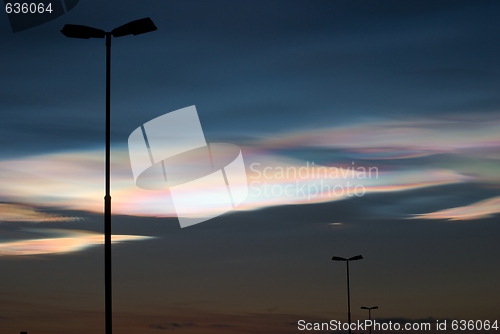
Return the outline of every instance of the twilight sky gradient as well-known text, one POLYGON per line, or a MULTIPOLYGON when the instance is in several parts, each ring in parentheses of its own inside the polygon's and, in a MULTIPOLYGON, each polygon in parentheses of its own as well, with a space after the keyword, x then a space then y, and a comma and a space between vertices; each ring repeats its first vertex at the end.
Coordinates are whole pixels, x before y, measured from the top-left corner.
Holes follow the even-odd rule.
POLYGON ((500 319, 500 245, 498 241, 500 209, 500 3, 493 1, 202 1, 109 1, 81 0, 73 10, 59 18, 29 30, 12 34, 6 14, 0 21, 1 54, 0 101, 0 333, 102 333, 104 329, 103 219, 104 173, 104 40, 67 39, 59 32, 65 23, 82 24, 109 30, 134 19, 150 16, 158 27, 157 32, 112 40, 112 173, 114 321, 115 333, 297 333, 297 320, 346 320, 345 265, 330 261, 333 255, 347 257, 362 254, 365 259, 351 264, 351 298, 353 320, 367 318, 360 306, 380 306, 372 315, 381 321, 436 319, 500 319), (195 104, 207 142, 230 142, 241 147, 247 171, 249 197, 237 210, 192 227, 180 229, 168 190, 146 191, 135 186, 128 157, 127 138, 134 129, 157 116, 195 104), (363 188, 362 196, 332 191, 338 185, 349 186, 363 188))

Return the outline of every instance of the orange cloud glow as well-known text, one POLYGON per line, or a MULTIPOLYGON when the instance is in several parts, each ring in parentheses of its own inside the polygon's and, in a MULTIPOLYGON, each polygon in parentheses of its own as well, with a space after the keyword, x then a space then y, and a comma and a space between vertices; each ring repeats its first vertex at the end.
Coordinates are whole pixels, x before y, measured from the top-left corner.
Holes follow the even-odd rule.
POLYGON ((412 217, 412 219, 445 219, 451 221, 459 221, 480 219, 492 217, 495 214, 500 213, 500 196, 474 203, 470 205, 442 210, 440 211, 422 214, 417 214, 412 217))
MULTIPOLYGON (((104 243, 104 236, 99 233, 86 231, 51 229, 45 229, 41 230, 28 230, 38 232, 44 234, 53 234, 49 237, 34 239, 30 239, 15 241, 0 242, 0 256, 44 255, 45 254, 61 254, 79 251, 95 245, 99 245, 104 243)), ((144 240, 152 238, 147 236, 121 235, 112 235, 112 242, 117 243, 127 241, 133 241, 144 240)))

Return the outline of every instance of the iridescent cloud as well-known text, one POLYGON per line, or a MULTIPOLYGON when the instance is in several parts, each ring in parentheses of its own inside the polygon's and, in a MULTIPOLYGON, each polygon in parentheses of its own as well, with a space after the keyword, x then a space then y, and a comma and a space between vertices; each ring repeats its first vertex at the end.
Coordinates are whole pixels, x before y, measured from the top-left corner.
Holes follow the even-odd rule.
POLYGON ((274 205, 318 203, 359 197, 369 193, 402 191, 427 187, 465 182, 470 178, 450 170, 428 168, 414 169, 408 168, 395 170, 386 168, 380 169, 375 165, 367 166, 358 166, 353 164, 333 166, 317 165, 292 159, 277 158, 272 156, 259 155, 251 158, 247 169, 249 189, 249 195, 241 210, 250 210, 274 205))
MULTIPOLYGON (((0 256, 42 255, 47 254, 61 254, 79 251, 95 245, 99 245, 104 243, 104 238, 103 234, 89 231, 50 229, 32 229, 26 231, 44 235, 40 238, 36 238, 14 241, 6 241, 0 243, 0 256)), ((152 238, 147 236, 127 235, 112 235, 112 242, 117 243, 127 241, 133 241, 144 240, 152 238)))
MULTIPOLYGON (((246 166, 249 191, 247 199, 237 210, 250 210, 286 204, 304 204, 346 199, 353 196, 340 192, 340 188, 363 189, 363 193, 401 191, 478 180, 488 183, 500 182, 497 174, 500 146, 500 119, 475 115, 474 120, 461 118, 444 120, 390 121, 281 134, 278 138, 255 141, 241 145, 246 166), (306 148, 335 149, 339 154, 327 161, 322 150, 316 156, 323 166, 300 158, 294 152, 306 148), (443 153, 456 159, 434 158, 431 162, 426 156, 443 153), (377 168, 376 176, 367 177, 362 168, 377 168), (296 170, 296 174, 280 174, 279 167, 283 170, 296 170)), ((104 187, 103 164, 103 152, 99 150, 80 150, 25 157, 0 161, 0 199, 5 202, 26 203, 97 212, 102 212, 104 187)), ((120 146, 112 148, 111 182, 112 188, 113 213, 140 216, 177 216, 167 187, 163 190, 142 190, 135 185, 126 147, 120 146)), ((201 189, 185 187, 186 196, 201 189)), ((246 182, 243 178, 235 181, 244 187, 246 182)))
POLYGON ((435 153, 428 151, 421 151, 409 149, 391 148, 367 148, 363 149, 351 149, 349 155, 355 159, 374 160, 393 160, 404 159, 419 158, 429 156, 435 153))
POLYGON ((25 205, 2 203, 0 203, 0 222, 29 222, 34 223, 49 222, 53 222, 74 221, 82 218, 76 217, 70 217, 54 214, 42 212, 32 207, 25 205))
POLYGON ((500 196, 474 203, 466 206, 451 208, 434 212, 422 214, 417 214, 412 216, 411 219, 443 219, 453 221, 473 220, 478 219, 489 218, 498 213, 500 213, 500 196))
POLYGON ((409 152, 410 156, 428 153, 452 153, 458 150, 477 148, 500 148, 500 118, 496 115, 483 115, 475 114, 474 118, 461 116, 453 119, 429 119, 401 121, 388 121, 300 131, 283 135, 277 138, 269 140, 264 140, 258 144, 269 148, 288 147, 322 147, 362 149, 372 153, 374 149, 389 150, 397 149, 409 152))
MULTIPOLYGON (((432 168, 389 168, 382 166, 378 168, 376 164, 369 166, 359 166, 349 163, 324 166, 297 159, 288 158, 261 150, 252 149, 245 156, 249 194, 246 200, 237 210, 252 210, 276 205, 314 203, 345 199, 353 196, 353 191, 357 189, 357 193, 386 192, 409 190, 424 187, 464 182, 469 178, 451 170, 432 168)), ((28 201, 37 205, 55 205, 63 208, 99 212, 103 211, 103 177, 102 162, 98 151, 81 151, 53 154, 44 156, 30 157, 20 160, 0 162, 2 189, 0 196, 5 199, 13 199, 17 202, 28 201)), ((112 175, 112 189, 113 213, 142 216, 176 216, 175 210, 168 189, 153 191, 136 188, 131 172, 127 154, 123 148, 116 148, 113 152, 112 175)), ((192 194, 201 189, 185 187, 183 191, 192 194)), ((245 186, 246 179, 234 180, 235 185, 245 186)))

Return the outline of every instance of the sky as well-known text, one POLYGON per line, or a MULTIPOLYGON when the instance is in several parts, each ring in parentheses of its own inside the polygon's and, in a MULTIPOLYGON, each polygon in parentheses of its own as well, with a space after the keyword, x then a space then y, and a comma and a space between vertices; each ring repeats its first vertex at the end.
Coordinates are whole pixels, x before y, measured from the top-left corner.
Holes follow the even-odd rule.
MULTIPOLYGON (((378 306, 371 317, 382 322, 430 322, 466 319, 500 321, 499 287, 500 139, 500 20, 500 4, 495 1, 297 1, 293 0, 251 1, 108 1, 82 0, 63 16, 26 30, 13 32, 7 14, 0 17, 0 58, 0 333, 102 333, 104 329, 103 211, 105 123, 105 48, 103 39, 68 39, 59 32, 66 23, 83 24, 108 31, 129 21, 150 16, 159 30, 142 35, 112 39, 111 97, 111 187, 113 222, 113 324, 115 333, 296 333, 298 321, 347 321, 346 264, 332 261, 332 256, 350 257, 361 254, 364 260, 349 263, 352 320, 365 320, 368 315, 360 306, 378 306), (229 212, 193 226, 180 228, 170 189, 144 190, 135 185, 127 144, 129 135, 144 123, 163 115, 195 104, 206 142, 237 144, 246 168, 245 176, 236 180, 237 187, 249 187, 245 201, 229 212)), ((195 199, 199 188, 191 187, 185 193, 195 199)))

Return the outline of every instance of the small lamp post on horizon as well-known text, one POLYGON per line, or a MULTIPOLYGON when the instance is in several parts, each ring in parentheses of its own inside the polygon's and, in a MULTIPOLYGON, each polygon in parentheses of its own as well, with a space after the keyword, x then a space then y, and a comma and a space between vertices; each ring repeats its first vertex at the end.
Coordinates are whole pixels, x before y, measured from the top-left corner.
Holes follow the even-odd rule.
POLYGON ((350 258, 346 258, 334 256, 332 258, 333 261, 344 261, 346 262, 347 276, 347 286, 348 306, 348 317, 349 331, 348 329, 349 334, 351 334, 351 321, 350 300, 350 292, 349 271, 349 262, 363 259, 362 255, 358 255, 350 258))
MULTIPOLYGON (((371 320, 371 310, 374 309, 378 309, 378 306, 368 307, 366 307, 362 306, 361 309, 365 309, 368 310, 369 316, 369 320, 371 320)), ((371 334, 372 330, 372 326, 370 326, 370 334, 371 334)))
POLYGON ((90 38, 105 38, 106 43, 106 155, 105 180, 105 207, 104 211, 105 217, 104 231, 105 237, 105 334, 112 334, 112 300, 111 257, 111 207, 110 184, 110 78, 111 56, 111 37, 120 37, 128 35, 137 35, 158 30, 150 18, 144 18, 138 20, 132 21, 116 28, 109 32, 99 29, 81 25, 66 24, 61 31, 62 34, 69 38, 89 39, 90 38))

